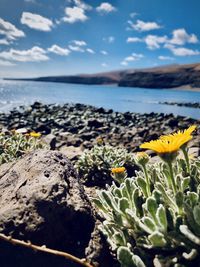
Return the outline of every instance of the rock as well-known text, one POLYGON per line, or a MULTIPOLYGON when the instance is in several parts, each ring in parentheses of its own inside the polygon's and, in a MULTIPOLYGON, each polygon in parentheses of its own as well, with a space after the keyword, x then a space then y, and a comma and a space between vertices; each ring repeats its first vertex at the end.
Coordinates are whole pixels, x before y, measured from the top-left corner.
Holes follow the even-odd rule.
POLYGON ((60 152, 69 158, 69 159, 73 161, 78 159, 78 158, 83 152, 81 148, 80 147, 68 146, 64 146, 60 148, 60 152))
POLYGON ((108 244, 107 244, 105 236, 104 237, 100 231, 99 232, 98 226, 100 223, 101 222, 97 221, 96 226, 93 233, 92 233, 90 242, 88 247, 86 250, 86 255, 88 260, 90 261, 90 258, 95 267, 104 267, 108 266, 113 267, 120 267, 120 265, 119 263, 111 254, 109 250, 108 244))
POLYGON ((158 133, 154 132, 150 132, 147 136, 146 138, 146 142, 150 142, 149 141, 158 139, 159 137, 158 133))
POLYGON ((15 130, 16 133, 23 134, 28 132, 29 131, 25 128, 17 128, 19 129, 15 130))
POLYGON ((92 119, 88 120, 87 126, 88 125, 90 127, 99 128, 104 126, 104 123, 96 119, 92 119))
POLYGON ((172 128, 178 126, 178 120, 176 118, 172 118, 174 119, 170 119, 168 122, 168 125, 172 128))
POLYGON ((97 137, 95 136, 98 136, 98 133, 94 131, 90 131, 92 132, 87 132, 80 134, 80 138, 85 141, 89 141, 97 137))
POLYGON ((38 125, 39 126, 35 129, 33 129, 37 132, 39 132, 46 135, 51 133, 51 131, 50 127, 49 127, 45 124, 42 124, 38 125))
MULTIPOLYGON (((51 248, 64 250, 82 258, 85 253, 85 249, 89 242, 91 233, 94 227, 94 221, 89 203, 72 165, 66 157, 59 152, 55 151, 38 150, 27 155, 15 163, 0 166, 0 231, 7 235, 11 235, 15 238, 25 240, 29 240, 33 243, 41 245, 45 245, 51 248)), ((56 266, 63 267, 67 265, 66 260, 61 261, 58 266, 56 263, 58 260, 39 253, 36 258, 33 253, 25 249, 6 244, 1 244, 0 262, 2 267, 23 266, 21 267, 32 266, 56 266), (9 255, 13 255, 9 259, 9 255), (3 265, 4 261, 7 265, 3 265)), ((72 264, 69 266, 77 266, 72 264)))
POLYGON ((70 135, 72 136, 68 136, 66 143, 69 147, 70 146, 79 147, 81 145, 82 141, 80 138, 75 135, 70 135))
MULTIPOLYGON (((41 132, 43 136, 51 133, 55 135, 57 143, 56 148, 62 147, 63 145, 89 148, 93 146, 96 138, 102 136, 105 142, 115 146, 122 145, 129 150, 133 147, 133 143, 138 146, 143 142, 152 140, 164 134, 168 134, 178 130, 183 130, 193 124, 199 125, 199 121, 187 117, 175 116, 172 114, 156 113, 152 112, 148 114, 141 114, 129 112, 124 113, 116 112, 102 108, 96 108, 88 105, 78 104, 52 105, 46 105, 39 103, 37 103, 27 108, 20 107, 20 111, 14 110, 9 113, 4 114, 0 113, 0 127, 5 128, 9 130, 21 128, 25 128, 41 132), (138 138, 140 138, 139 143, 138 138)), ((200 140, 200 129, 197 129, 194 133, 194 139, 197 147, 200 140)), ((134 151, 139 151, 139 147, 134 146, 134 151)))
POLYGON ((55 150, 56 148, 56 136, 52 134, 49 134, 43 137, 43 141, 49 145, 51 150, 55 150))

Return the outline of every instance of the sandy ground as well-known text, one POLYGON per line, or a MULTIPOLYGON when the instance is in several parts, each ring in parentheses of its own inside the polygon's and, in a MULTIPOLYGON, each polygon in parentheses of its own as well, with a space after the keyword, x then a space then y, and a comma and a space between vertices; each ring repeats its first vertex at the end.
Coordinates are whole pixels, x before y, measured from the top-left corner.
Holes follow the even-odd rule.
POLYGON ((176 90, 191 91, 200 92, 200 88, 194 88, 189 85, 185 85, 183 86, 172 88, 172 90, 176 90))

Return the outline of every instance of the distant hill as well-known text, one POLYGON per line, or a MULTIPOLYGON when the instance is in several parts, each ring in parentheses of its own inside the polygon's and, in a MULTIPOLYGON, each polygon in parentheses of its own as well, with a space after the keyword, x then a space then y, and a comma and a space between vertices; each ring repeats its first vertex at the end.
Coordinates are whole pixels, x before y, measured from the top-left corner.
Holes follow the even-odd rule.
POLYGON ((172 65, 152 68, 142 69, 131 69, 127 70, 115 71, 93 74, 84 74, 65 76, 56 76, 42 77, 26 79, 16 79, 19 80, 27 80, 36 81, 51 82, 70 83, 81 84, 94 85, 113 84, 117 84, 118 86, 129 87, 155 88, 174 88, 184 86, 188 86, 191 88, 200 88, 200 63, 196 63, 194 64, 176 65, 172 65))

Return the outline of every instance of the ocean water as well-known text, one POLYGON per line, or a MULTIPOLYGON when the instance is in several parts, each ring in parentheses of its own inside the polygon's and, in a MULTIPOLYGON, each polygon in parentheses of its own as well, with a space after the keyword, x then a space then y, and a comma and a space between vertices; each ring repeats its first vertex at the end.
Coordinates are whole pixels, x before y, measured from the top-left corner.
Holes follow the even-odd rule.
POLYGON ((176 115, 180 115, 200 119, 200 109, 160 104, 158 103, 163 101, 174 102, 200 102, 200 92, 185 91, 177 90, 166 90, 134 88, 111 86, 80 85, 59 83, 43 82, 15 81, 8 81, 0 80, 0 112, 6 112, 10 110, 14 107, 17 107, 21 105, 28 105, 36 101, 40 101, 47 104, 52 103, 60 104, 69 103, 80 103, 92 105, 99 107, 110 108, 116 111, 124 112, 127 111, 140 113, 161 112, 167 114, 172 113, 176 115))

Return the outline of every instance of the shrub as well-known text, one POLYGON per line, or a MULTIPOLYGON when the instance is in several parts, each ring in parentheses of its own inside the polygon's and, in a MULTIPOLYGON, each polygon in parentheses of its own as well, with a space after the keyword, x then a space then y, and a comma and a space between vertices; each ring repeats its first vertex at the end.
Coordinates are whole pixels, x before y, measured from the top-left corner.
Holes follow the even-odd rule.
POLYGON ((116 148, 109 145, 95 145, 91 150, 87 150, 79 159, 76 165, 79 175, 85 184, 90 186, 92 185, 105 186, 105 183, 111 183, 112 179, 111 175, 111 171, 113 167, 119 167, 124 166, 127 171, 129 176, 133 175, 136 167, 134 159, 132 154, 127 152, 127 150, 122 148, 116 148))
POLYGON ((148 156, 143 153, 136 156, 136 161, 141 168, 136 174, 135 179, 131 178, 125 178, 120 185, 114 183, 105 190, 98 191, 98 198, 93 200, 95 204, 100 211, 104 219, 103 223, 100 228, 106 236, 112 250, 116 252, 119 261, 123 267, 166 266, 198 266, 200 247, 200 159, 193 160, 189 159, 187 145, 188 141, 192 138, 191 134, 195 127, 191 127, 183 132, 179 132, 173 135, 163 136, 158 140, 143 144, 141 147, 151 149, 157 152, 163 161, 153 165, 149 163, 148 156), (184 158, 178 158, 177 155, 180 148, 183 152, 184 158), (192 261, 196 259, 196 264, 192 261))
POLYGON ((11 133, 6 134, 2 133, 0 135, 0 164, 1 164, 12 161, 20 157, 26 153, 33 150, 47 147, 47 145, 43 143, 42 142, 39 138, 41 134, 35 133, 34 132, 29 134, 11 133))

